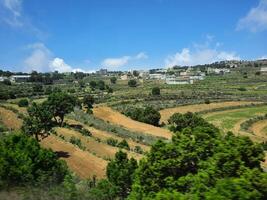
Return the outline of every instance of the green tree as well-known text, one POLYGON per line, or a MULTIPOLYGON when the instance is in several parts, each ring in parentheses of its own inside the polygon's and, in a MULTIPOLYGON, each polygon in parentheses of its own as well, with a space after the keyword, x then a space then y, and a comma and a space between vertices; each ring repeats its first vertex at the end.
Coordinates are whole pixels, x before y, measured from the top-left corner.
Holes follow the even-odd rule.
POLYGON ((95 89, 97 85, 96 81, 90 81, 89 83, 91 88, 95 89))
POLYGON ((131 87, 136 87, 137 85, 137 81, 133 79, 128 81, 128 86, 131 87))
POLYGON ((106 86, 105 87, 105 82, 103 80, 99 80, 97 84, 98 88, 101 90, 105 90, 106 86))
POLYGON ((37 141, 38 141, 38 135, 41 135, 42 137, 46 134, 49 134, 51 129, 52 129, 53 125, 52 119, 53 115, 50 105, 46 102, 43 103, 38 105, 39 104, 33 103, 28 109, 28 116, 24 119, 22 128, 23 132, 29 135, 34 135, 37 141))
POLYGON ((112 77, 111 76, 110 81, 112 84, 116 84, 117 78, 116 77, 112 77))
POLYGON ((122 198, 126 198, 130 192, 131 190, 131 186, 133 181, 134 175, 134 171, 136 170, 137 166, 137 161, 131 157, 130 161, 127 157, 127 154, 121 151, 120 151, 115 154, 115 159, 109 162, 107 166, 107 171, 106 171, 109 182, 116 186, 118 188, 117 191, 118 196, 122 198))
POLYGON ((63 92, 55 92, 50 95, 49 96, 47 102, 50 107, 51 107, 54 119, 62 126, 64 119, 65 115, 73 111, 75 106, 80 103, 78 103, 78 99, 76 98, 75 97, 63 92), (58 116, 59 120, 57 118, 58 116))
POLYGON ((124 138, 122 141, 117 144, 117 147, 128 150, 130 150, 130 147, 128 143, 124 138))
POLYGON ((160 88, 158 87, 153 87, 152 90, 152 95, 156 96, 160 95, 160 88))
POLYGON ((214 126, 205 121, 205 120, 196 114, 189 112, 185 113, 186 114, 176 113, 174 114, 169 118, 168 123, 171 125, 170 130, 174 131, 172 132, 180 131, 185 128, 190 127, 190 128, 194 128, 198 126, 210 127, 214 127, 214 126))
POLYGON ((50 150, 45 149, 41 148, 37 141, 32 138, 27 136, 24 134, 8 134, 10 135, 3 136, 0 141, 0 186, 15 186, 31 184, 38 183, 49 184, 62 182, 65 176, 68 172, 65 162, 61 160, 58 160, 57 155, 50 150))
POLYGON ((19 99, 18 106, 21 107, 26 107, 30 104, 29 103, 27 99, 21 99, 20 101, 19 99))
POLYGON ((83 103, 86 108, 88 113, 90 112, 90 111, 93 107, 94 101, 95 101, 93 96, 91 95, 85 95, 83 98, 83 103))

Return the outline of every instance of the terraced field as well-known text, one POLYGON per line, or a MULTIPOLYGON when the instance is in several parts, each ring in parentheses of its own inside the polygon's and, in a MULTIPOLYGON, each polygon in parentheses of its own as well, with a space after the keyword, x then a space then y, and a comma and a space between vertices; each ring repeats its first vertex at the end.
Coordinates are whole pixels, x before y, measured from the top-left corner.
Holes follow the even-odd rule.
POLYGON ((95 175, 99 178, 103 178, 105 175, 105 171, 107 163, 108 162, 86 151, 83 151, 73 145, 69 143, 59 139, 56 137, 51 135, 41 141, 41 145, 47 148, 51 148, 53 151, 57 152, 60 157, 64 160, 65 160, 69 168, 82 178, 87 178, 91 177, 95 175))
POLYGON ((19 130, 21 128, 22 124, 22 120, 18 118, 16 114, 13 112, 9 110, 2 107, 0 107, 0 119, 1 123, 2 123, 8 128, 12 130, 19 130))
MULTIPOLYGON (((259 106, 251 107, 236 109, 221 111, 204 114, 203 117, 208 121, 214 124, 224 131, 224 132, 231 131, 238 134, 243 134, 240 130, 240 124, 246 120, 253 117, 267 113, 267 105, 262 105, 264 106, 259 106)), ((255 136, 258 137, 260 136, 255 136)))
POLYGON ((138 132, 146 133, 147 134, 158 137, 163 137, 169 139, 171 139, 172 135, 172 133, 168 130, 157 127, 147 124, 141 122, 135 121, 116 111, 106 106, 98 106, 93 109, 93 113, 96 117, 111 123, 116 124, 131 130, 138 132))
POLYGON ((179 112, 180 113, 193 112, 197 112, 215 109, 222 108, 237 106, 242 106, 246 105, 257 104, 261 102, 242 101, 227 101, 229 102, 224 102, 205 104, 199 104, 182 106, 160 110, 161 118, 161 122, 167 123, 168 119, 175 113, 179 112))

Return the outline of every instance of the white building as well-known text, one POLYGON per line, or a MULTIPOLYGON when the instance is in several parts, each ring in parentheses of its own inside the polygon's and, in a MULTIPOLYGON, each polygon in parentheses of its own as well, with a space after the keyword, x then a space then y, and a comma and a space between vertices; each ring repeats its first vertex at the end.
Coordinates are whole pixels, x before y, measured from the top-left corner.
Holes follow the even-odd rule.
POLYGON ((27 82, 30 78, 32 76, 28 75, 13 75, 10 77, 10 81, 13 82, 27 82))
POLYGON ((166 79, 166 75, 164 74, 149 74, 149 79, 163 80, 166 79))
POLYGON ((166 84, 173 84, 171 85, 176 84, 193 84, 194 80, 192 79, 189 78, 191 77, 179 76, 180 77, 172 76, 167 76, 165 80, 166 84))
POLYGON ((8 77, 2 77, 1 75, 0 80, 0 82, 4 82, 3 81, 8 79, 8 77))

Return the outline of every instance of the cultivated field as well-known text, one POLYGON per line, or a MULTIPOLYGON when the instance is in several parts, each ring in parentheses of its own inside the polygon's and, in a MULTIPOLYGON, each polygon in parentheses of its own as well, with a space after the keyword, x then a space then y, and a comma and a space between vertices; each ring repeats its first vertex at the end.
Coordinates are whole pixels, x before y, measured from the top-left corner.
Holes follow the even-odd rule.
POLYGON ((22 124, 22 120, 18 118, 16 114, 13 112, 2 107, 0 107, 0 119, 1 123, 2 123, 8 128, 12 130, 19 130, 21 128, 22 124))
POLYGON ((180 106, 173 108, 171 108, 160 110, 161 118, 161 122, 167 123, 168 119, 175 113, 179 112, 180 113, 193 112, 197 112, 215 109, 219 108, 223 108, 235 106, 240 106, 254 104, 260 103, 260 102, 242 101, 229 101, 227 102, 222 102, 206 104, 198 104, 192 105, 180 106))
POLYGON ((147 124, 133 120, 118 112, 106 106, 98 106, 93 109, 93 114, 97 117, 111 123, 119 125, 131 130, 148 134, 158 137, 163 137, 169 139, 171 138, 172 134, 170 131, 157 127, 147 124))
POLYGON ((107 163, 108 162, 86 151, 83 151, 71 144, 51 135, 41 141, 41 145, 47 148, 50 148, 54 151, 58 153, 61 158, 66 161, 69 168, 82 178, 89 178, 94 176, 95 174, 98 178, 102 178, 105 176, 105 172, 107 163))

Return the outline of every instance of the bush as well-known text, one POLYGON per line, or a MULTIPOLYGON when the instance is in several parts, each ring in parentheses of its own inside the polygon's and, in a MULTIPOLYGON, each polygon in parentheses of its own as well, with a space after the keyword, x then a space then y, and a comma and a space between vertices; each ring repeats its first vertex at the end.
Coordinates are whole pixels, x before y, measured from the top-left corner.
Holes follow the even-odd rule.
POLYGON ((134 148, 134 152, 141 154, 143 154, 143 151, 141 147, 139 146, 135 146, 134 148))
POLYGON ((128 143, 124 138, 122 141, 118 143, 117 147, 128 150, 130 150, 130 148, 128 143))
POLYGON ((127 116, 135 120, 146 123, 156 126, 158 126, 161 117, 159 112, 153 108, 152 107, 138 108, 130 107, 132 108, 129 108, 123 113, 127 116))
POLYGON ((108 138, 107 140, 107 144, 115 147, 118 145, 118 140, 113 138, 108 138))
POLYGON ((71 143, 78 146, 80 149, 84 149, 84 147, 83 147, 80 139, 78 138, 74 138, 76 137, 72 136, 69 141, 71 143))
POLYGON ((112 84, 116 84, 117 78, 116 77, 112 77, 111 76, 110 81, 112 84))
POLYGON ((90 136, 88 137, 92 136, 92 134, 89 130, 82 128, 79 132, 84 136, 90 136))
POLYGON ((137 85, 137 81, 135 80, 129 80, 128 82, 128 86, 131 87, 136 87, 137 85))
POLYGON ((18 106, 21 107, 26 107, 30 104, 29 103, 27 99, 21 99, 20 101, 19 99, 18 106))
POLYGON ((204 102, 206 104, 210 104, 210 100, 209 99, 205 99, 204 102))
POLYGON ((159 95, 160 95, 160 88, 159 87, 156 87, 152 88, 152 95, 156 96, 159 95))
POLYGON ((247 91, 247 89, 243 87, 238 88, 239 91, 247 91))

